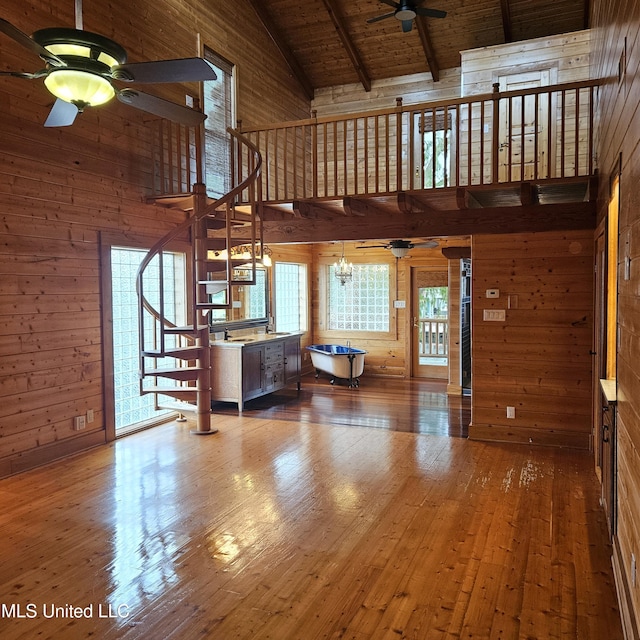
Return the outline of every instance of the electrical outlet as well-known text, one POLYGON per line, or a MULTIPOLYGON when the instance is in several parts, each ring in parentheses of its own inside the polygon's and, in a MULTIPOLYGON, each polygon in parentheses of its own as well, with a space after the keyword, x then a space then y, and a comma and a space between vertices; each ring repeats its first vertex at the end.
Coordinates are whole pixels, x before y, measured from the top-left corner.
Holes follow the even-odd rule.
POLYGON ((86 428, 86 419, 84 415, 80 415, 82 416, 76 416, 74 419, 74 429, 77 431, 82 430, 86 428))
POLYGON ((506 417, 509 419, 515 419, 515 407, 511 406, 507 406, 506 409, 506 417))
POLYGON ((88 424, 93 423, 95 418, 94 415, 94 411, 93 409, 89 409, 87 410, 86 419, 86 423, 88 424))

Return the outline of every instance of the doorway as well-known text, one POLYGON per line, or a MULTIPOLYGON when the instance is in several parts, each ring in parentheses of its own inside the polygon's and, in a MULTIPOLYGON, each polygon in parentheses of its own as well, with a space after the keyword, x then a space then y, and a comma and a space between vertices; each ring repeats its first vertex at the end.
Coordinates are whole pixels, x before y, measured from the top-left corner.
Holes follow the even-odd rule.
POLYGON ((449 361, 449 300, 448 271, 425 267, 414 267, 412 271, 412 365, 413 377, 448 379, 449 361))
MULTIPOLYGON (((500 100, 499 136, 501 141, 499 153, 499 182, 506 182, 530 180, 539 177, 550 177, 550 169, 553 165, 555 154, 555 120, 549 116, 555 113, 555 97, 551 94, 548 99, 537 95, 515 96, 508 100, 500 100)), ((516 74, 498 76, 498 83, 501 92, 524 90, 553 84, 557 73, 557 69, 537 69, 528 71, 523 69, 516 74)))

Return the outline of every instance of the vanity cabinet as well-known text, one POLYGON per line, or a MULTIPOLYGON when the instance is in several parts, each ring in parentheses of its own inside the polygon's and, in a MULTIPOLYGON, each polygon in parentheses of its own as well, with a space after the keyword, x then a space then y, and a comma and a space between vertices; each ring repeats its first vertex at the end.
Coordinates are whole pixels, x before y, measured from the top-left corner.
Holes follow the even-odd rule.
POLYGON ((267 334, 258 338, 250 338, 243 342, 241 338, 233 341, 216 341, 211 344, 211 371, 212 401, 237 402, 239 411, 243 411, 244 402, 278 390, 294 382, 300 387, 300 378, 301 364, 299 335, 276 336, 267 334))

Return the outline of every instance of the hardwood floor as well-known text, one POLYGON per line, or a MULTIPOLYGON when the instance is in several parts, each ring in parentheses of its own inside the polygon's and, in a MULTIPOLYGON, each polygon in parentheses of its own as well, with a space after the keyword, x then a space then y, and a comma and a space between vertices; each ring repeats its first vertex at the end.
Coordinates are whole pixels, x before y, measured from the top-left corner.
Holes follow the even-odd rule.
POLYGON ((305 380, 299 400, 294 391, 248 404, 243 416, 230 406, 217 407, 213 417, 221 432, 208 438, 189 435, 189 424, 172 423, 130 436, 90 452, 0 481, 0 635, 3 640, 45 638, 264 640, 494 638, 562 638, 618 640, 622 637, 610 563, 611 552, 591 456, 578 451, 473 442, 461 436, 465 401, 449 402, 434 382, 369 381, 358 389, 333 388, 323 381, 305 380))

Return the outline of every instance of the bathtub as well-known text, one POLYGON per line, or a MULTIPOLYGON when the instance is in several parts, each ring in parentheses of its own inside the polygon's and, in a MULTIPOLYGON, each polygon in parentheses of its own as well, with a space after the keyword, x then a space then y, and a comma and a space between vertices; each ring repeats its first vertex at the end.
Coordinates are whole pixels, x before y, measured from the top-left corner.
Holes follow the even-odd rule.
POLYGON ((359 377, 362 373, 364 368, 364 356, 366 351, 348 346, 325 344, 307 346, 311 354, 312 363, 316 370, 316 379, 319 375, 319 371, 323 371, 331 375, 331 384, 335 383, 336 378, 348 380, 350 388, 359 386, 359 377))

